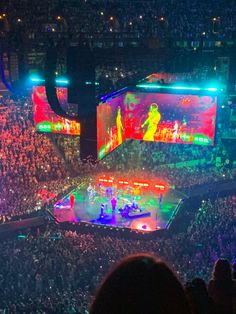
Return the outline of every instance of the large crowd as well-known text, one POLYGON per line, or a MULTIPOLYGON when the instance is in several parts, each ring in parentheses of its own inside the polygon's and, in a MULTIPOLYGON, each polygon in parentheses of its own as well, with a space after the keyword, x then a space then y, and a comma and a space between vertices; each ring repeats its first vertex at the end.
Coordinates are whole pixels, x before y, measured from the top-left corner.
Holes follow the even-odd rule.
MULTIPOLYGON (((203 202, 196 215, 189 227, 187 233, 175 234, 167 234, 163 237, 150 239, 132 239, 118 238, 114 235, 106 236, 92 232, 84 234, 79 231, 75 232, 66 231, 54 226, 48 226, 46 230, 39 232, 36 236, 29 233, 24 237, 15 238, 0 243, 1 255, 0 284, 0 309, 6 313, 88 313, 88 306, 95 292, 97 286, 104 275, 120 259, 128 254, 139 252, 151 252, 165 260, 168 264, 172 266, 183 284, 188 282, 188 287, 195 278, 201 278, 207 283, 211 276, 213 265, 218 258, 223 257, 234 263, 236 250, 234 221, 235 215, 236 196, 229 196, 213 199, 208 199, 203 202)), ((217 313, 215 312, 198 312, 202 313, 217 313)))
MULTIPOLYGON (((80 162, 79 138, 54 134, 36 132, 34 122, 34 109, 30 96, 0 95, 0 227, 8 227, 5 223, 48 213, 56 201, 73 187, 83 182, 87 185, 98 174, 121 175, 125 178, 159 179, 174 189, 180 190, 187 199, 185 209, 175 217, 180 227, 144 235, 137 231, 117 230, 113 232, 86 224, 62 224, 48 219, 41 228, 32 228, 4 237, 0 233, 0 314, 51 314, 55 313, 62 314, 142 314, 157 313, 150 309, 154 298, 157 305, 164 304, 163 314, 236 314, 236 195, 234 190, 217 194, 209 188, 215 183, 235 182, 236 173, 234 145, 220 139, 226 130, 227 121, 223 123, 224 115, 218 119, 216 142, 214 146, 181 145, 132 141, 127 141, 99 162, 80 162), (164 272, 170 266, 169 272, 189 303, 191 311, 186 306, 183 312, 179 311, 170 292, 174 287, 170 285, 163 295, 165 287, 164 272), (131 267, 135 257, 128 259, 114 269, 117 262, 128 255, 148 252, 167 263, 162 264, 146 254, 135 258, 140 261, 141 272, 136 276, 138 268, 130 269, 121 288, 122 273, 118 276, 113 276, 125 265, 131 267), (145 286, 146 281, 145 272, 160 266, 164 267, 149 295, 150 285, 145 286), (199 186, 204 187, 208 194, 197 199, 198 205, 191 206, 191 192, 199 186), (117 283, 106 290, 106 284, 113 278, 117 283), (145 311, 141 310, 142 298, 152 301, 145 304, 145 311), (118 308, 127 302, 125 311, 118 308), (142 294, 134 295, 140 286, 142 294), (110 303, 113 307, 106 310, 105 305, 110 303), (151 299, 156 287, 159 292, 151 299), (113 272, 103 280, 112 267, 113 272), (96 292, 102 282, 102 287, 96 292)), ((176 72, 175 81, 202 82, 216 78, 224 85, 229 71, 228 56, 220 60, 218 53, 200 56, 195 50, 207 42, 218 48, 236 44, 236 1, 188 0, 88 0, 22 1, 10 0, 0 4, 0 38, 3 51, 10 51, 10 63, 14 70, 14 56, 11 52, 17 51, 20 66, 30 67, 30 53, 39 54, 33 62, 43 63, 45 47, 54 40, 61 52, 58 62, 58 74, 64 73, 66 48, 71 43, 77 43, 85 37, 94 49, 96 57, 96 85, 97 97, 133 83, 152 72, 176 72), (145 54, 145 58, 133 57, 132 53, 124 56, 116 55, 117 51, 125 45, 140 50, 139 54, 145 54), (111 61, 110 51, 105 51, 101 62, 98 48, 114 48, 115 61, 111 61), (190 47, 196 49, 188 53, 190 47)), ((235 129, 230 130, 235 137, 235 129)))
POLYGON ((56 31, 64 33, 66 32, 72 35, 76 33, 89 33, 91 36, 97 33, 112 33, 133 34, 138 37, 155 36, 160 39, 173 37, 177 40, 197 40, 203 37, 210 39, 221 40, 230 40, 235 39, 236 26, 235 15, 235 8, 234 1, 227 1, 227 5, 224 1, 213 2, 212 0, 202 1, 180 1, 176 2, 172 0, 164 1, 101 1, 97 0, 63 1, 44 1, 40 3, 36 1, 25 1, 21 3, 11 0, 1 8, 1 18, 7 20, 3 23, 5 31, 9 32, 13 37, 14 31, 22 30, 26 33, 22 33, 23 37, 36 38, 39 32, 49 32, 56 31), (31 6, 35 7, 32 12, 31 6))
MULTIPOLYGON (((96 288, 110 267, 127 254, 139 252, 151 252, 167 261, 173 268, 183 284, 188 283, 186 290, 194 286, 194 278, 201 278, 207 283, 210 278, 214 263, 220 257, 227 258, 231 264, 235 263, 235 221, 236 195, 224 197, 214 197, 204 200, 190 223, 187 231, 182 233, 166 233, 163 237, 150 239, 121 238, 114 235, 103 235, 93 231, 87 232, 64 230, 59 226, 50 224, 36 234, 28 233, 24 236, 11 238, 0 243, 0 313, 87 313, 96 288)), ((235 177, 235 169, 230 158, 230 147, 225 146, 220 142, 214 147, 171 145, 164 143, 148 143, 128 142, 97 164, 83 165, 77 161, 78 155, 77 139, 64 138, 36 133, 34 127, 32 102, 29 97, 15 97, 5 96, 0 99, 1 120, 0 127, 0 215, 2 223, 33 212, 40 211, 47 202, 53 202, 57 195, 72 186, 77 185, 86 177, 105 171, 119 171, 128 176, 140 175, 161 177, 171 185, 181 188, 231 179, 235 177), (216 157, 221 157, 221 164, 216 167, 216 157), (195 166, 187 163, 193 160, 199 160, 195 166), (184 162, 186 165, 176 166, 184 162)), ((191 211, 190 207, 186 212, 187 217, 191 211)), ((203 312, 213 314, 218 312, 203 312)))
POLYGON ((125 173, 126 177, 131 177, 136 176, 147 178, 151 176, 161 178, 165 182, 178 188, 185 188, 198 185, 233 179, 235 176, 235 168, 232 161, 228 155, 229 148, 220 143, 214 147, 201 147, 190 145, 186 145, 183 150, 182 145, 173 145, 166 143, 149 143, 132 141, 125 143, 119 148, 103 160, 99 166, 101 169, 112 172, 116 171, 125 173), (222 163, 217 167, 216 162, 218 156, 222 163))
POLYGON ((1 112, 0 123, 0 184, 1 194, 0 199, 1 209, 1 213, 22 212, 36 207, 37 199, 34 198, 37 187, 40 182, 65 178, 64 161, 56 155, 55 151, 49 138, 44 135, 36 134, 33 122, 33 113, 31 100, 27 97, 17 97, 17 100, 7 97, 0 100, 1 104, 0 108, 1 112))
POLYGON ((50 194, 56 195, 68 185, 72 177, 76 182, 80 182, 83 175, 92 176, 96 173, 120 171, 131 177, 135 175, 159 177, 169 184, 178 188, 185 188, 191 186, 231 179, 235 176, 235 170, 228 154, 230 147, 226 147, 220 142, 214 147, 204 147, 188 145, 184 146, 180 145, 172 145, 164 143, 151 143, 127 142, 99 163, 83 165, 79 160, 79 147, 78 138, 55 136, 36 133, 34 126, 32 100, 28 97, 13 97, 5 96, 0 99, 1 121, 0 162, 0 173, 1 191, 0 200, 2 221, 8 220, 6 217, 40 208, 43 204, 43 199, 41 195, 50 194), (216 168, 216 157, 221 158, 221 164, 216 168), (198 162, 191 164, 193 160, 198 162))

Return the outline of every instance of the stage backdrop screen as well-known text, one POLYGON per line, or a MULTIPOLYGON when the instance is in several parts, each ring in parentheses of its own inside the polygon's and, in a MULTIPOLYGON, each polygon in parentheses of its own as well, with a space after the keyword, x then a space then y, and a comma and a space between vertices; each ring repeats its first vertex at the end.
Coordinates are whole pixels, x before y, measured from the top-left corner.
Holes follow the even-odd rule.
POLYGON ((97 142, 98 158, 101 159, 121 144, 125 139, 125 125, 124 127, 125 118, 124 95, 121 95, 105 103, 99 105, 97 109, 97 142))
MULTIPOLYGON (((36 130, 40 132, 45 132, 58 133, 72 135, 80 135, 80 124, 74 121, 69 120, 59 116, 52 110, 47 100, 45 88, 44 86, 34 86, 32 92, 32 98, 34 106, 34 118, 36 130)), ((67 88, 57 88, 57 95, 60 103, 63 109, 67 112, 67 88)))
POLYGON ((217 96, 212 96, 173 94, 147 93, 134 93, 128 92, 104 103, 98 107, 98 157, 102 158, 127 139, 163 142, 181 144, 214 145, 217 96))

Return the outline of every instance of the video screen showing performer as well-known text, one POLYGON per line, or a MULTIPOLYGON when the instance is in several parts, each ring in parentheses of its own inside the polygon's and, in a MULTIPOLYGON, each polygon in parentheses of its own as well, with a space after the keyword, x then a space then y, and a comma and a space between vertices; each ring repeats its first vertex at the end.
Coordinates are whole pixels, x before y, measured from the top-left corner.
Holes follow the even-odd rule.
POLYGON ((98 149, 98 158, 101 159, 120 145, 127 139, 149 141, 163 142, 179 144, 212 145, 214 144, 217 96, 174 94, 148 93, 136 92, 137 93, 128 92, 109 100, 99 105, 97 111, 98 149))
POLYGON ((126 139, 131 139, 162 142, 205 145, 213 145, 214 143, 216 112, 216 104, 217 100, 216 96, 203 96, 195 95, 173 94, 147 93, 140 93, 134 93, 132 98, 130 94, 128 99, 133 99, 134 103, 133 106, 126 104, 126 107, 129 112, 126 117, 125 122, 125 129, 126 139), (130 129, 130 125, 132 125, 132 130, 130 129))
POLYGON ((98 152, 98 158, 101 159, 120 145, 122 144, 125 139, 124 122, 125 108, 124 110, 123 97, 119 98, 115 98, 105 103, 98 106, 97 113, 97 124, 98 140, 97 144, 98 152))
MULTIPOLYGON (((48 102, 46 94, 45 86, 34 86, 32 89, 32 98, 34 106, 34 119, 36 130, 39 132, 55 133, 71 135, 80 135, 80 123, 62 117, 57 115, 51 108, 48 102)), ((57 96, 62 107, 65 112, 68 111, 68 106, 67 97, 68 93, 67 88, 61 87, 56 89, 57 93, 57 96)))
POLYGON ((146 131, 145 132, 143 136, 143 140, 148 141, 154 141, 154 136, 157 130, 157 127, 159 122, 161 118, 161 115, 159 111, 158 110, 158 106, 156 103, 152 103, 149 110, 148 115, 148 117, 144 122, 141 127, 143 128, 147 125, 146 131))

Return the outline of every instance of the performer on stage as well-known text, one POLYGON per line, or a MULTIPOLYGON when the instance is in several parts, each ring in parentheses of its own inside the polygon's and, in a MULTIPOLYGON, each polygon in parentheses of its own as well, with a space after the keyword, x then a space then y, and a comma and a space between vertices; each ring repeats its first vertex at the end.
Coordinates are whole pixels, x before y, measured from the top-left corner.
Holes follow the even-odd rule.
POLYGON ((75 198, 73 194, 70 194, 70 198, 69 196, 70 200, 70 208, 73 209, 75 201, 75 198))
POLYGON ((95 191, 94 187, 90 184, 92 183, 89 183, 89 185, 87 189, 89 201, 92 202, 94 201, 95 191))
POLYGON ((89 185, 87 189, 87 192, 90 193, 91 192, 93 188, 90 182, 89 185))
POLYGON ((133 198, 132 205, 132 209, 138 209, 138 205, 135 200, 135 198, 133 198))
POLYGON ((142 125, 141 127, 144 128, 145 125, 147 125, 147 128, 145 133, 143 137, 143 140, 150 141, 154 141, 154 136, 157 130, 158 123, 159 123, 161 119, 161 115, 159 111, 158 110, 158 106, 156 103, 152 103, 149 110, 148 117, 142 125))
POLYGON ((112 212, 114 213, 116 210, 117 199, 114 197, 113 196, 111 200, 112 212))
POLYGON ((104 211, 105 205, 103 204, 101 204, 100 211, 100 219, 104 219, 104 211))
POLYGON ((161 210, 162 207, 163 195, 161 192, 158 199, 159 203, 159 207, 161 210))

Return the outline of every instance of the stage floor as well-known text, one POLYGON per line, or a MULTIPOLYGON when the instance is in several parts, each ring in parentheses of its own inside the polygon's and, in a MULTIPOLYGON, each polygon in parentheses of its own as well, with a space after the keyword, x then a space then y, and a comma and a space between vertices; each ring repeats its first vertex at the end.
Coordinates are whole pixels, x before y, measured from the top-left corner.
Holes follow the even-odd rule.
POLYGON ((169 190, 164 194, 161 206, 160 206, 158 198, 160 195, 146 192, 140 195, 131 195, 124 190, 118 190, 116 194, 117 204, 115 213, 112 213, 111 202, 111 197, 107 197, 96 193, 92 201, 89 200, 86 184, 82 184, 60 200, 54 205, 54 214, 60 223, 66 221, 75 222, 84 221, 89 223, 106 225, 116 227, 123 227, 135 230, 148 231, 153 231, 161 229, 166 229, 180 202, 182 198, 179 192, 175 190, 169 190), (128 202, 132 202, 134 198, 139 207, 150 213, 149 217, 131 218, 122 217, 118 210, 120 208, 125 206, 128 202), (106 209, 104 213, 108 216, 105 220, 99 220, 101 204, 106 204, 106 209), (71 209, 70 196, 72 193, 74 196, 74 205, 71 209))

